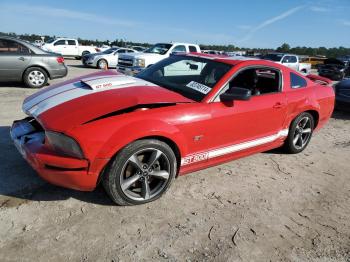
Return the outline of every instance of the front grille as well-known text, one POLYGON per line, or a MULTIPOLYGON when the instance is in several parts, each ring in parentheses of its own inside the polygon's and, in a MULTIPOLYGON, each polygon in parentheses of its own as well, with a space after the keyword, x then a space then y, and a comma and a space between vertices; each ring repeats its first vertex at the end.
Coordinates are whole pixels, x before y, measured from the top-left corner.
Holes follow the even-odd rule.
POLYGON ((128 66, 126 67, 130 66, 133 66, 133 60, 131 59, 127 59, 119 58, 118 61, 118 66, 128 66))

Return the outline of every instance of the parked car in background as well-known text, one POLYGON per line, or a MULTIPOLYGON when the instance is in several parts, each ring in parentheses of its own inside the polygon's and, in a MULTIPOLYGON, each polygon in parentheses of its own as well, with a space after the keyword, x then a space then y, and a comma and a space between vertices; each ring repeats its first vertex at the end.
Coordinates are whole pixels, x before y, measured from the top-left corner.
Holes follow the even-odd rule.
POLYGON ((95 48, 96 52, 102 52, 106 50, 111 48, 111 46, 105 45, 101 45, 103 46, 99 46, 95 48))
POLYGON ((310 56, 312 57, 308 57, 302 58, 304 59, 300 62, 312 64, 311 65, 312 68, 316 68, 317 69, 319 65, 323 64, 324 62, 327 58, 323 56, 310 56))
POLYGON ((146 68, 168 57, 172 54, 178 53, 201 52, 199 45, 194 44, 182 43, 158 43, 141 53, 127 54, 121 54, 118 61, 117 70, 122 73, 130 75, 134 75, 146 68))
POLYGON ((223 53, 221 51, 213 50, 202 50, 202 53, 209 54, 213 54, 214 55, 216 54, 219 55, 223 53))
POLYGON ((299 57, 296 55, 280 53, 270 53, 263 56, 262 55, 262 59, 269 60, 278 63, 305 74, 308 74, 311 70, 311 65, 308 63, 302 63, 299 61, 299 57))
POLYGON ((61 78, 67 75, 68 70, 64 63, 64 59, 61 55, 47 52, 25 41, 9 37, 0 37, 0 81, 23 81, 28 87, 37 88, 43 87, 47 83, 49 79, 61 78))
POLYGON ((345 62, 350 62, 350 55, 347 55, 343 56, 337 57, 337 59, 342 61, 345 62))
POLYGON ((332 114, 334 105, 334 89, 317 76, 304 76, 282 65, 265 60, 228 58, 203 54, 182 54, 171 56, 144 70, 135 77, 123 75, 111 70, 78 77, 54 88, 43 90, 25 99, 22 107, 27 116, 24 120, 15 121, 11 129, 11 136, 16 146, 24 157, 43 178, 54 184, 84 191, 94 190, 100 181, 113 201, 120 205, 143 204, 157 199, 165 193, 177 175, 182 175, 256 153, 282 147, 289 153, 300 153, 306 148, 314 132, 326 124, 332 114), (172 70, 181 66, 182 70, 172 70))
POLYGON ((84 55, 82 58, 82 63, 86 66, 100 68, 100 69, 107 68, 114 68, 117 66, 118 60, 120 54, 129 53, 137 53, 137 51, 132 49, 126 48, 115 47, 108 49, 103 52, 92 54, 84 55))
POLYGON ((69 38, 55 38, 57 39, 52 39, 43 44, 41 48, 46 51, 57 53, 61 54, 62 56, 69 57, 74 57, 77 59, 81 59, 82 56, 92 53, 96 53, 96 47, 92 46, 86 46, 80 45, 77 39, 69 38))
POLYGON ((142 46, 132 46, 128 47, 139 52, 145 52, 143 51, 147 50, 147 48, 142 46))
POLYGON ((32 44, 38 47, 40 47, 44 44, 43 40, 35 40, 32 44))
POLYGON ((343 79, 345 77, 350 75, 350 62, 346 61, 342 61, 338 59, 334 58, 330 58, 325 60, 323 65, 319 65, 318 70, 318 74, 321 76, 326 77, 330 79, 335 81, 339 81, 343 79))
POLYGON ((350 79, 346 79, 338 83, 334 86, 335 92, 336 104, 335 102, 336 109, 345 111, 350 112, 350 79))

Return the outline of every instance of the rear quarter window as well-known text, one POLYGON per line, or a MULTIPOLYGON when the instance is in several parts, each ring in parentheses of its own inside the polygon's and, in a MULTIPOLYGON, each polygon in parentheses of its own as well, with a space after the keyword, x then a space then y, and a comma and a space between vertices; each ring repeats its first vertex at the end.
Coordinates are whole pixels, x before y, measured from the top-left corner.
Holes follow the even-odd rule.
POLYGON ((307 82, 303 77, 296 75, 298 74, 290 73, 290 78, 291 88, 295 89, 300 88, 306 87, 307 86, 307 82))
POLYGON ((197 48, 195 46, 191 46, 190 44, 189 48, 189 52, 198 52, 197 48))

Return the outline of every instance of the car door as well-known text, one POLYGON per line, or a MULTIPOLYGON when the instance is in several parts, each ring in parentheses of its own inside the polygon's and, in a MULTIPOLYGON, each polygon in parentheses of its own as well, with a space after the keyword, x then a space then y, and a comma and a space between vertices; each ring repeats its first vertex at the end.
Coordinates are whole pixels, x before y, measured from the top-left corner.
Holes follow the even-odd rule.
POLYGON ((65 55, 70 56, 77 56, 79 52, 78 47, 77 41, 73 39, 71 39, 66 41, 66 45, 63 46, 63 47, 65 50, 65 55))
POLYGON ((285 56, 282 61, 282 64, 294 70, 298 70, 298 65, 297 60, 295 56, 285 56))
POLYGON ((3 81, 21 80, 24 71, 29 63, 31 59, 31 51, 27 47, 16 41, 5 39, 0 39, 0 80, 3 81))
MULTIPOLYGON (((260 88, 266 90, 259 94, 253 94, 249 101, 234 101, 231 103, 221 102, 218 96, 210 105, 212 117, 212 130, 211 134, 212 152, 212 156, 215 157, 242 151, 243 150, 252 150, 258 147, 267 145, 286 135, 287 131, 282 129, 286 116, 286 98, 285 94, 282 90, 282 72, 276 69, 273 69, 276 79, 274 84, 273 81, 261 81, 260 88)), ((222 92, 228 92, 230 84, 229 82, 222 92)), ((262 68, 267 72, 272 71, 270 68, 262 68)), ((261 70, 260 65, 256 70, 261 70)), ((255 69, 253 66, 248 69, 255 69)), ((248 86, 243 87, 248 89, 248 86)))
POLYGON ((118 63, 119 54, 123 54, 127 52, 127 50, 123 48, 119 49, 113 53, 114 54, 108 56, 108 63, 111 67, 115 67, 118 63))
POLYGON ((66 40, 64 40, 60 39, 62 40, 58 40, 53 44, 54 46, 54 52, 62 55, 67 55, 66 53, 67 43, 66 45, 66 40))

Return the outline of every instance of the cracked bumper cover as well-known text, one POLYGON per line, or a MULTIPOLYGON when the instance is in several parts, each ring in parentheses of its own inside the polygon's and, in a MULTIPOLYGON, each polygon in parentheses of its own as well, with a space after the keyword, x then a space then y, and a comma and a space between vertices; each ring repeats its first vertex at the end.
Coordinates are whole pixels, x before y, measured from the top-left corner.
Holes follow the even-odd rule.
POLYGON ((26 119, 15 121, 12 126, 10 132, 11 137, 16 147, 23 157, 43 179, 53 184, 67 188, 85 191, 92 191, 96 186, 99 172, 108 161, 107 159, 96 160, 92 166, 87 159, 79 159, 61 155, 47 147, 44 142, 45 138, 45 132, 42 130, 36 130, 27 117, 26 119))

